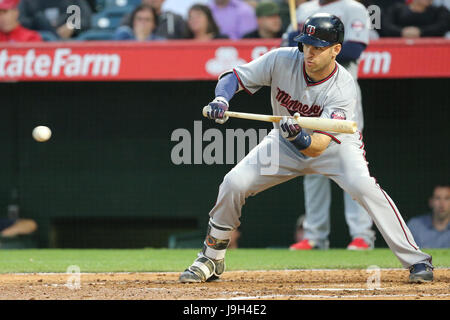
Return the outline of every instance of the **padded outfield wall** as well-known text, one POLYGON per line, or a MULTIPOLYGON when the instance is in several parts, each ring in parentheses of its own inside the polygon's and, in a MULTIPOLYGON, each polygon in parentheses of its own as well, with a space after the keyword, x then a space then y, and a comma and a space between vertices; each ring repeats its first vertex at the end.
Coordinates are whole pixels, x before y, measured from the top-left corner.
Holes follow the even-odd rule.
MULTIPOLYGON (((122 234, 115 223, 107 224, 109 217, 136 218, 136 228, 142 223, 140 219, 157 218, 153 223, 157 224, 169 217, 169 225, 176 229, 176 219, 191 219, 198 221, 185 229, 203 229, 206 225, 208 212, 216 199, 218 187, 224 175, 232 168, 232 164, 172 164, 171 151, 179 143, 170 139, 175 129, 184 128, 194 137, 194 126, 201 124, 203 133, 209 128, 229 129, 242 128, 270 129, 270 125, 246 120, 232 119, 223 126, 217 126, 201 117, 201 107, 211 99, 215 85, 214 81, 196 81, 192 82, 140 82, 94 83, 88 82, 6 83, 0 84, 0 95, 8 98, 8 103, 2 103, 1 116, 2 129, 0 135, 2 145, 0 199, 1 208, 6 208, 16 169, 20 194, 21 216, 35 218, 39 224, 39 246, 48 246, 52 222, 70 217, 70 228, 79 229, 81 236, 94 218, 108 218, 97 226, 108 229, 119 240, 122 234), (54 135, 48 143, 36 143, 31 136, 31 129, 41 124, 50 126, 54 135), (18 138, 17 154, 14 145, 15 134, 18 138), (15 157, 19 158, 15 169, 15 157)), ((416 79, 412 80, 361 80, 366 121, 364 139, 371 173, 395 201, 406 219, 427 211, 427 200, 435 182, 449 177, 449 95, 445 90, 450 84, 448 79, 416 79)), ((243 212, 241 245, 250 247, 287 246, 292 240, 296 219, 304 210, 302 179, 299 178, 264 192, 248 200, 243 212)), ((342 194, 333 182, 332 230, 330 239, 333 247, 344 247, 349 240, 348 230, 344 220, 342 194)), ((233 105, 244 111, 269 114, 269 91, 264 89, 252 96, 240 92, 233 100, 233 105)), ((378 234, 377 246, 385 244, 378 234)), ((210 142, 204 141, 202 147, 206 147, 210 142)), ((160 246, 149 242, 148 246, 160 246)))

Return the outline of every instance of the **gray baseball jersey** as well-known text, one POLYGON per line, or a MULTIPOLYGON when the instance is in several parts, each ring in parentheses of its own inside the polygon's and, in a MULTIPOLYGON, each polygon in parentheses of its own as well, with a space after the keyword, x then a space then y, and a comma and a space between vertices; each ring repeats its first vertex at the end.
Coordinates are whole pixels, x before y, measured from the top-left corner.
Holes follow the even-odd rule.
MULTIPOLYGON (((430 256, 419 249, 393 201, 370 175, 364 155, 364 146, 360 132, 349 134, 337 134, 325 133, 333 136, 333 141, 319 157, 308 157, 295 148, 292 143, 283 138, 276 127, 259 144, 226 175, 219 189, 219 194, 215 205, 209 214, 213 224, 227 228, 237 228, 240 224, 241 210, 247 198, 276 185, 305 174, 319 174, 327 176, 334 181, 362 205, 372 217, 390 248, 405 268, 420 262, 430 264, 430 256), (267 158, 267 150, 272 150, 269 165, 277 170, 265 170, 266 163, 261 160, 267 158)), ((308 83, 303 67, 303 54, 296 48, 280 48, 270 52, 245 65, 237 67, 234 71, 238 77, 241 85, 248 93, 253 93, 263 86, 270 86, 273 112, 276 115, 287 115, 298 112, 304 116, 330 118, 341 118, 352 119, 356 95, 354 81, 350 74, 338 63, 330 76, 315 84, 308 83)), ((206 247, 202 254, 212 259, 223 259, 226 249, 206 247)))
MULTIPOLYGON (((271 86, 271 102, 274 115, 289 116, 297 112, 304 117, 315 117, 354 120, 354 109, 356 102, 356 91, 353 79, 347 70, 337 63, 333 71, 327 78, 315 83, 309 81, 304 68, 303 54, 296 48, 279 48, 269 52, 247 64, 236 67, 234 71, 243 89, 252 94, 259 90, 262 86, 271 86)), ((326 133, 336 139, 344 138, 346 134, 334 133, 326 133)), ((278 123, 274 123, 274 127, 279 129, 278 123)), ((313 130, 305 130, 310 134, 313 130)))

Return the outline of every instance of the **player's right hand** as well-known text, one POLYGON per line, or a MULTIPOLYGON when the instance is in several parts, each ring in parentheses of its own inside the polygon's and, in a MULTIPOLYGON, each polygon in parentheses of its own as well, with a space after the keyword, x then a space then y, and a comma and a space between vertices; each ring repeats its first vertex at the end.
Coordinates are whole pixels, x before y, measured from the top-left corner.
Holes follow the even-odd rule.
POLYGON ((207 111, 207 116, 208 118, 216 121, 216 123, 222 124, 226 122, 227 121, 229 117, 225 115, 225 111, 227 111, 229 107, 228 101, 225 99, 221 97, 217 97, 207 105, 211 108, 207 111))
MULTIPOLYGON (((295 140, 302 130, 302 129, 298 124, 295 119, 291 118, 292 117, 283 116, 279 123, 281 130, 282 136, 286 139, 290 141, 291 141, 295 140)), ((299 116, 298 112, 293 116, 299 116)))

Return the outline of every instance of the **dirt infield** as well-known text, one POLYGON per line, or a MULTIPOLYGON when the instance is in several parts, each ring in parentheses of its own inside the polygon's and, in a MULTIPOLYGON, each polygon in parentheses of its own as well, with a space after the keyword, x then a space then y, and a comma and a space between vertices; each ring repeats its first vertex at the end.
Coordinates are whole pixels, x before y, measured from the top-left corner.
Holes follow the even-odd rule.
MULTIPOLYGON (((100 299, 113 300, 130 299, 137 300, 168 299, 172 300, 179 299, 237 299, 265 300, 280 299, 284 300, 343 299, 405 299, 450 300, 450 269, 435 269, 435 282, 420 284, 408 284, 408 270, 390 269, 379 272, 380 286, 368 287, 367 280, 371 275, 377 278, 376 273, 369 273, 365 270, 298 270, 276 271, 244 271, 226 272, 220 281, 200 284, 181 284, 177 282, 178 273, 80 273, 79 289, 70 289, 67 285, 70 275, 66 274, 0 274, 0 300, 19 300, 100 299)), ((77 281, 69 283, 76 285, 77 281)))

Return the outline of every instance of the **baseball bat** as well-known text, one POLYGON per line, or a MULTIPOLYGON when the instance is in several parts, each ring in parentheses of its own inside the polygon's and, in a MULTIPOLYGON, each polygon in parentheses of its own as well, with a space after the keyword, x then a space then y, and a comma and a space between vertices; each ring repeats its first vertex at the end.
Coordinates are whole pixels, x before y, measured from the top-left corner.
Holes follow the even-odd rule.
MULTIPOLYGON (((330 131, 340 133, 355 133, 357 129, 357 125, 355 121, 346 120, 328 119, 313 117, 293 117, 301 127, 314 130, 330 131)), ((236 118, 253 120, 269 122, 279 122, 282 118, 282 116, 267 115, 261 114, 246 113, 230 111, 225 111, 224 115, 229 117, 236 118)), ((211 107, 205 106, 202 113, 204 117, 207 117, 207 113, 211 107)))
POLYGON ((296 13, 296 0, 289 0, 289 8, 291 24, 294 32, 298 30, 298 25, 296 13))

